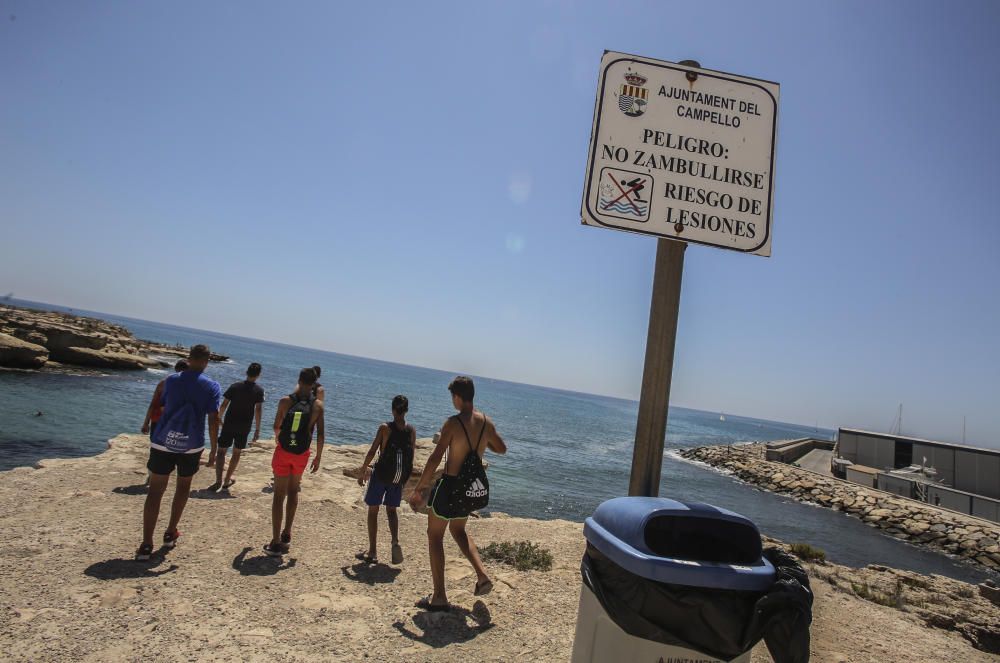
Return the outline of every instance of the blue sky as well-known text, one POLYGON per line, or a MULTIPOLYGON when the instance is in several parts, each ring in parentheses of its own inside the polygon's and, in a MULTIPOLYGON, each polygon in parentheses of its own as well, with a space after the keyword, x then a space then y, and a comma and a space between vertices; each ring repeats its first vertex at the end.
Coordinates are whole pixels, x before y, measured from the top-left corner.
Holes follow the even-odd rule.
POLYGON ((995 3, 314 3, 0 3, 0 290, 25 298, 420 365, 612 395, 638 396, 656 240, 579 225, 579 211, 599 60, 605 48, 670 60, 695 59, 707 67, 781 83, 773 256, 766 259, 695 246, 687 250, 672 403, 799 423, 888 429, 902 401, 905 433, 955 440, 967 415, 969 443, 1000 444, 1000 229, 997 220, 1000 78, 1000 7, 995 3))

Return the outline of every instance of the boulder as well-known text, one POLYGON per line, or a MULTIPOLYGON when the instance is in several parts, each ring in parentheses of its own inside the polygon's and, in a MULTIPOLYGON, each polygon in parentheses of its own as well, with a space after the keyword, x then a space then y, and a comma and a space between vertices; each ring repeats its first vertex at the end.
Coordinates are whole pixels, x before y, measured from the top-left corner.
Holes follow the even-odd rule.
POLYGON ((109 338, 106 334, 63 327, 40 327, 37 331, 47 336, 45 346, 54 354, 63 350, 76 349, 91 349, 98 350, 103 348, 107 345, 109 338))
POLYGON ((131 370, 140 370, 157 367, 159 362, 137 355, 109 352, 87 348, 81 348, 71 347, 52 352, 52 357, 58 361, 70 364, 95 368, 131 370))
POLYGON ((997 546, 998 544, 996 539, 991 538, 987 536, 984 536, 978 539, 977 544, 980 550, 988 550, 997 546))
POLYGON ((43 346, 28 342, 7 334, 0 334, 0 366, 11 368, 23 368, 38 369, 48 361, 49 351, 43 346))
POLYGON ((13 328, 10 333, 14 336, 20 339, 36 345, 44 346, 48 338, 43 334, 30 328, 13 328))
POLYGON ((988 568, 997 568, 998 565, 994 562, 986 555, 980 555, 976 557, 975 556, 975 560, 988 568))

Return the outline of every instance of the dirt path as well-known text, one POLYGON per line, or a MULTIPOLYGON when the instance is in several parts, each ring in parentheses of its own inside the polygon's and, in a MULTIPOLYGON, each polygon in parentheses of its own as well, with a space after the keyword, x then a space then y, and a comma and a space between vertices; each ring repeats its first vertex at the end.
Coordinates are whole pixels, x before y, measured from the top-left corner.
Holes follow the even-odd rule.
MULTIPOLYGON (((183 537, 176 550, 147 564, 130 559, 139 541, 146 442, 139 436, 119 436, 106 453, 93 458, 42 462, 39 470, 20 468, 0 475, 0 650, 9 661, 233 660, 342 661, 381 660, 404 661, 566 661, 570 655, 579 590, 579 561, 583 546, 580 524, 497 517, 474 520, 469 529, 478 541, 529 540, 542 543, 556 557, 553 571, 524 573, 492 565, 497 589, 481 600, 473 596, 474 574, 451 540, 446 544, 449 596, 458 609, 450 614, 426 614, 412 605, 430 589, 423 516, 401 509, 401 538, 407 558, 400 567, 357 565, 353 557, 366 543, 361 489, 341 471, 360 464, 362 447, 328 447, 322 472, 305 479, 291 554, 282 563, 265 557, 259 548, 269 539, 269 443, 245 453, 231 497, 193 494, 181 526, 183 537)), ((927 628, 901 612, 866 602, 818 582, 814 631, 814 661, 993 661, 955 634, 927 628)), ((214 479, 204 469, 194 480, 198 489, 214 479)), ((381 555, 388 559, 388 541, 382 520, 381 555)), ((760 649, 753 660, 770 660, 760 649)))

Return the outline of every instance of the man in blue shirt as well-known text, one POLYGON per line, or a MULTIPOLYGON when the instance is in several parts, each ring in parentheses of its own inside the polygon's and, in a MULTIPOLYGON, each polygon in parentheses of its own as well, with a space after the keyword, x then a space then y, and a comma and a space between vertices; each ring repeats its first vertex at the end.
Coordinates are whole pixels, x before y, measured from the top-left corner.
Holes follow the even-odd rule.
POLYGON ((163 495, 172 472, 177 469, 177 482, 168 526, 163 536, 164 548, 174 548, 180 535, 177 527, 189 496, 192 479, 198 469, 205 441, 205 420, 207 416, 212 447, 216 446, 219 430, 219 410, 222 398, 220 384, 202 374, 209 362, 210 352, 208 346, 199 344, 192 347, 188 359, 189 369, 169 376, 164 381, 162 401, 164 410, 151 441, 150 455, 147 466, 151 476, 143 513, 143 541, 136 553, 136 559, 141 561, 150 559, 153 549, 152 541, 163 495))

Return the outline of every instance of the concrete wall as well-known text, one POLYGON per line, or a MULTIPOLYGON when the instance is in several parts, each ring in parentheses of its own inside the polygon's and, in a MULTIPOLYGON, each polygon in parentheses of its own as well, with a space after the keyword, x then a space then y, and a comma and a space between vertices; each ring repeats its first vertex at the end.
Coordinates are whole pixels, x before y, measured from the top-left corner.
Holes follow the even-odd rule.
POLYGON ((819 440, 812 438, 801 438, 799 439, 767 443, 765 451, 766 460, 785 463, 793 463, 814 449, 823 449, 832 450, 835 442, 828 440, 819 440))
POLYGON ((971 494, 940 486, 928 485, 928 503, 995 522, 1000 522, 1000 500, 971 494))
POLYGON ((910 498, 914 497, 913 481, 908 479, 885 474, 880 474, 877 479, 877 488, 881 490, 905 497, 910 498))
POLYGON ((894 468, 895 454, 895 440, 858 435, 856 457, 855 463, 881 470, 894 468))
POLYGON ((852 467, 848 467, 846 471, 846 479, 850 482, 870 488, 874 488, 876 483, 876 476, 868 473, 856 470, 852 467))
POLYGON ((838 456, 856 463, 858 442, 858 435, 841 431, 838 434, 837 451, 838 456))
POLYGON ((959 490, 992 498, 1000 498, 1000 457, 967 451, 955 451, 956 462, 954 487, 959 490))

